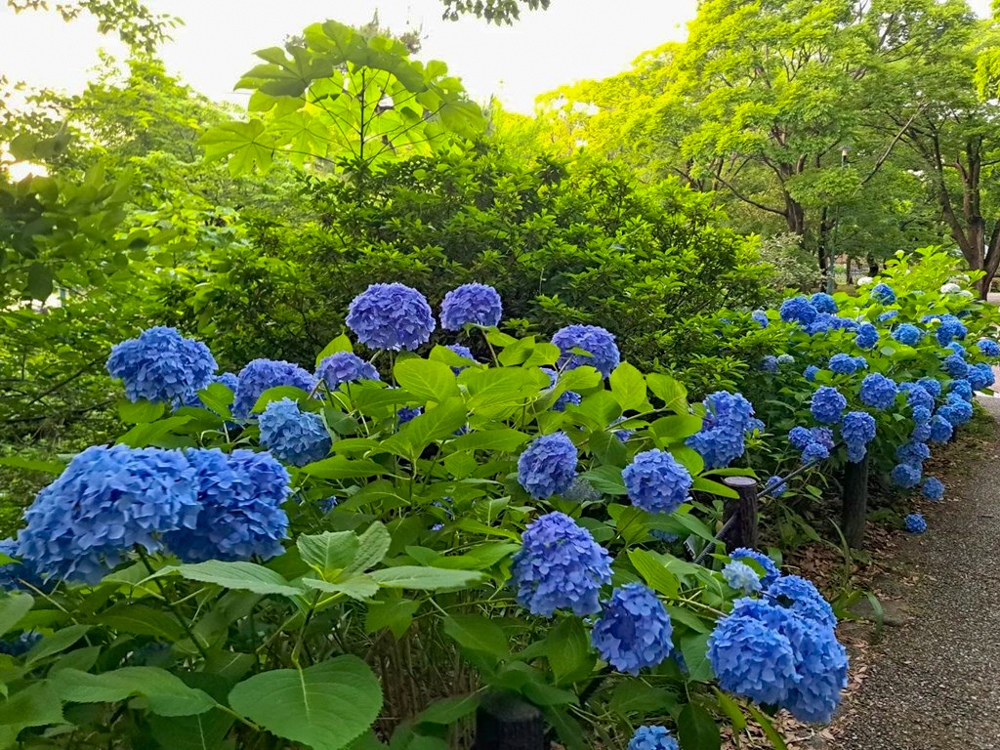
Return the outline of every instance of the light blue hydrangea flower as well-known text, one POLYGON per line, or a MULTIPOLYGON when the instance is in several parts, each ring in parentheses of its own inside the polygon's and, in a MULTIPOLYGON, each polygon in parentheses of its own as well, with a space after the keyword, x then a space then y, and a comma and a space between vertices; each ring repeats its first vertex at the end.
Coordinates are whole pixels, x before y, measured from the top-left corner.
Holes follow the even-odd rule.
POLYGON ((852 374, 858 369, 858 365, 856 359, 850 355, 842 353, 838 353, 831 357, 828 364, 829 369, 835 373, 840 374, 852 374))
POLYGON ((360 342, 373 349, 398 351, 403 350, 412 351, 428 341, 436 325, 431 309, 424 296, 415 289, 399 283, 373 284, 350 303, 346 320, 347 325, 355 334, 360 342))
POLYGON ((894 381, 879 373, 873 373, 866 376, 862 382, 859 395, 862 402, 869 407, 877 409, 887 409, 891 407, 898 393, 898 388, 894 381))
POLYGON ((202 509, 195 525, 182 527, 165 535, 164 540, 170 550, 186 562, 197 562, 213 559, 232 560, 269 559, 284 552, 281 542, 287 535, 288 519, 282 507, 290 492, 290 479, 287 471, 270 453, 239 449, 228 455, 217 449, 189 449, 185 454, 198 476, 198 502, 202 509))
POLYGON ((534 499, 545 499, 555 494, 561 494, 569 488, 575 478, 578 459, 578 453, 571 440, 562 431, 534 439, 520 456, 518 462, 518 482, 534 499))
POLYGON ((697 451, 705 461, 706 467, 715 469, 724 467, 745 453, 745 436, 759 424, 754 418, 754 409, 750 402, 740 394, 734 394, 724 391, 719 391, 711 394, 702 401, 706 411, 701 430, 687 439, 686 445, 697 451))
POLYGON ((680 537, 678 534, 659 529, 652 529, 649 533, 652 538, 668 543, 676 542, 680 537))
POLYGON ((863 356, 858 355, 854 357, 856 371, 869 370, 868 360, 863 356))
POLYGON ((858 327, 855 339, 856 345, 860 348, 866 350, 871 350, 878 344, 879 338, 879 333, 877 327, 870 323, 863 323, 858 327))
POLYGON ((984 338, 977 341, 977 347, 983 356, 993 359, 1000 358, 1000 345, 995 340, 984 338))
POLYGON ((837 623, 837 619, 830 605, 812 582, 799 576, 791 575, 784 575, 779 578, 767 588, 767 598, 774 604, 789 608, 796 614, 830 628, 834 628, 837 623))
POLYGON ((442 327, 448 330, 460 330, 467 324, 471 324, 488 327, 497 325, 501 319, 503 309, 500 295, 492 286, 476 283, 468 283, 460 286, 446 294, 442 302, 440 315, 442 327))
POLYGON ((764 490, 772 497, 778 498, 784 495, 787 490, 787 486, 781 478, 777 476, 770 476, 765 483, 764 490))
POLYGON ((810 298, 810 302, 817 311, 823 313, 834 314, 838 312, 837 304, 831 295, 821 292, 813 294, 810 298))
POLYGON ((804 370, 803 375, 807 381, 814 382, 816 374, 820 372, 820 368, 814 365, 810 365, 804 370))
POLYGON ((948 394, 946 403, 938 408, 938 414, 944 417, 954 428, 963 425, 971 419, 973 414, 973 409, 971 404, 956 394, 948 394))
POLYGON ((906 531, 912 534, 920 534, 925 532, 927 528, 926 521, 922 515, 914 513, 906 516, 904 523, 906 531))
POLYGON ((761 582, 764 588, 767 588, 777 580, 781 575, 780 571, 771 559, 766 554, 752 549, 744 548, 737 548, 730 553, 730 560, 744 560, 748 559, 752 560, 760 566, 764 572, 761 582))
POLYGON ((578 475, 573 481, 569 488, 563 494, 563 499, 580 503, 592 503, 600 501, 602 495, 591 483, 578 475))
POLYGON ((629 742, 627 750, 679 750, 678 743, 664 726, 640 726, 629 742))
POLYGON ((110 448, 94 446, 77 455, 58 478, 40 492, 25 513, 26 526, 18 536, 18 555, 41 574, 52 578, 95 583, 136 545, 154 553, 161 548, 160 537, 167 532, 195 526, 202 508, 197 498, 198 487, 196 471, 180 451, 153 448, 135 449, 119 444, 110 448))
POLYGON ((939 501, 944 498, 945 488, 943 483, 938 479, 934 477, 929 477, 924 480, 921 488, 922 494, 926 499, 933 501, 939 501))
POLYGON ((207 346, 200 342, 185 338, 174 328, 159 326, 144 330, 138 338, 127 340, 113 346, 106 367, 111 376, 122 380, 129 399, 134 402, 144 399, 154 403, 181 404, 195 396, 197 392, 210 384, 217 365, 207 346))
POLYGON ((931 434, 928 441, 941 444, 946 443, 951 439, 953 432, 953 427, 951 421, 941 414, 936 414, 930 421, 931 434))
POLYGON ((783 706, 800 721, 818 723, 830 723, 841 699, 841 692, 847 685, 848 661, 846 650, 837 640, 833 629, 809 623, 803 631, 803 637, 796 643, 797 659, 797 672, 801 678, 795 686, 791 688, 783 706))
POLYGON ((529 524, 522 536, 522 548, 513 556, 511 568, 511 584, 515 587, 517 601, 533 614, 551 617, 557 609, 568 609, 580 617, 600 611, 599 588, 611 581, 611 558, 607 551, 598 545, 588 531, 575 523, 570 517, 557 511, 543 516, 529 524))
POLYGON ((840 421, 842 413, 847 404, 847 399, 833 386, 821 386, 814 394, 811 401, 811 413, 818 422, 826 424, 833 424, 840 421))
POLYGON ((550 342, 558 346, 562 354, 558 361, 559 368, 574 369, 581 366, 592 366, 606 378, 620 364, 620 354, 613 334, 601 327, 588 325, 569 325, 556 332, 550 342), (574 348, 588 353, 586 354, 572 353, 574 348))
POLYGON ((594 623, 591 638, 594 647, 602 658, 620 672, 636 675, 644 668, 657 666, 669 657, 672 649, 672 627, 670 618, 664 606, 653 591, 644 585, 637 583, 631 583, 615 589, 611 598, 604 606, 603 610, 594 623))
POLYGON ((813 323, 818 313, 816 309, 805 296, 799 296, 786 299, 779 308, 779 315, 782 321, 787 323, 794 322, 806 327, 813 323))
POLYGON ((349 351, 339 351, 323 359, 317 368, 315 376, 317 380, 322 379, 330 389, 337 389, 341 384, 364 380, 379 381, 380 377, 378 372, 373 365, 349 351))
POLYGON ((885 305, 894 304, 897 300, 894 290, 885 283, 879 283, 871 289, 870 296, 874 299, 885 305))
POLYGON ((317 382, 313 376, 302 368, 289 362, 264 359, 254 359, 240 371, 232 411, 233 415, 240 418, 248 417, 261 395, 270 388, 281 386, 295 387, 310 393, 317 387, 317 382))
POLYGON ((892 469, 891 478, 894 484, 903 488, 908 489, 916 486, 920 483, 922 470, 921 466, 916 464, 904 464, 898 464, 892 469))
POLYGON ((722 573, 723 577, 731 588, 744 594, 749 594, 757 592, 761 590, 762 586, 759 576, 754 570, 743 562, 736 561, 732 561, 723 568, 722 573))
POLYGON ((849 461, 857 463, 865 457, 867 450, 867 444, 873 440, 876 434, 876 423, 874 418, 866 412, 860 411, 852 411, 845 415, 841 424, 841 435, 847 447, 847 456, 849 461))
POLYGON ((671 454, 658 449, 651 449, 637 454, 629 465, 622 471, 622 477, 633 505, 651 513, 673 513, 686 499, 694 481, 687 469, 673 458, 671 454))
POLYGON ((766 328, 769 324, 769 320, 765 311, 761 310, 756 310, 751 313, 752 319, 758 323, 761 328, 766 328))
POLYGON ((923 336, 923 331, 916 326, 908 323, 900 324, 892 331, 892 338, 899 342, 909 346, 915 346, 919 343, 923 336))
POLYGON ((303 466, 326 457, 329 453, 331 446, 331 438, 320 415, 312 412, 302 412, 297 402, 288 398, 269 402, 259 418, 261 445, 269 449, 279 458, 294 466, 303 466))
POLYGON ((787 365, 794 364, 795 360, 794 356, 784 353, 785 354, 778 355, 776 359, 778 365, 787 365))
POLYGON ((887 322, 893 320, 898 317, 900 311, 896 310, 892 310, 881 313, 877 318, 878 322, 887 322))

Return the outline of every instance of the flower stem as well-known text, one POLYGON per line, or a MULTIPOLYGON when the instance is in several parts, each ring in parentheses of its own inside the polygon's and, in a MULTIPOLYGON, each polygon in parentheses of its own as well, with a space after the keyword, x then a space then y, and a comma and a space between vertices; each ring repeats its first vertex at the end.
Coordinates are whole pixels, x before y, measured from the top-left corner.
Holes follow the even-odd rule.
MULTIPOLYGON (((165 603, 179 623, 187 636, 191 639, 201 656, 207 661, 209 657, 207 652, 204 647, 195 635, 188 622, 180 613, 174 604, 167 595, 165 588, 159 578, 153 578, 154 582, 163 598, 165 603)), ((156 574, 144 550, 140 545, 136 545, 135 549, 144 565, 151 576, 156 574)))

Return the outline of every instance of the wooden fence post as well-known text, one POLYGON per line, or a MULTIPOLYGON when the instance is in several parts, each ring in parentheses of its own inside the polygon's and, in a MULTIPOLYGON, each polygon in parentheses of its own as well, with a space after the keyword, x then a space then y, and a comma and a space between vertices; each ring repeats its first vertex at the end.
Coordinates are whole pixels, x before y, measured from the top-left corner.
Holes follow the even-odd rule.
POLYGON ((540 710, 515 694, 495 692, 487 694, 477 711, 476 724, 476 738, 472 750, 544 750, 544 722, 540 710))
POLYGON ((843 482, 842 509, 842 531, 849 547, 862 548, 866 526, 866 518, 868 490, 869 460, 867 455, 859 463, 848 462, 845 467, 843 482))
POLYGON ((737 492, 738 498, 734 499, 730 498, 726 499, 723 518, 724 524, 733 520, 725 539, 727 552, 742 547, 754 549, 758 544, 758 496, 757 483, 753 478, 745 476, 730 476, 723 479, 724 484, 737 492))

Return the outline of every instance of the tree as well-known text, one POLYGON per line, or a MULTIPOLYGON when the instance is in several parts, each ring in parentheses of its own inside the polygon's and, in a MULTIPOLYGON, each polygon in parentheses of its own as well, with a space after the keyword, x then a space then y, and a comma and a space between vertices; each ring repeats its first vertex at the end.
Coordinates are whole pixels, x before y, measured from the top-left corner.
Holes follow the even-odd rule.
POLYGON ((519 19, 522 9, 532 10, 547 9, 550 4, 550 0, 442 0, 445 6, 444 19, 457 20, 464 15, 474 15, 496 24, 510 24, 519 19))
MULTIPOLYGON (((67 22, 73 20, 85 12, 97 19, 99 32, 103 34, 115 32, 129 47, 151 53, 162 43, 169 39, 169 30, 181 24, 180 18, 164 14, 153 13, 141 0, 73 0, 55 3, 55 8, 67 22)), ((19 12, 27 10, 49 10, 51 6, 49 0, 6 0, 8 6, 19 12)))

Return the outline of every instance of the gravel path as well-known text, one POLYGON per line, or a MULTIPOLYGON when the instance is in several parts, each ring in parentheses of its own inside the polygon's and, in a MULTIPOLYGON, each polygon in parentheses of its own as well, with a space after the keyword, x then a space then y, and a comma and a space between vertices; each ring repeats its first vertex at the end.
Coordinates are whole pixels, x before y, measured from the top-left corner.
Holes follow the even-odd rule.
MULTIPOLYGON (((846 704, 841 721, 835 723, 837 739, 832 745, 836 750, 994 750, 1000 747, 1000 571, 996 564, 1000 551, 1000 476, 997 471, 1000 454, 1000 423, 994 427, 994 439, 946 478, 946 501, 935 507, 924 503, 929 532, 904 541, 898 563, 901 575, 913 577, 912 585, 901 590, 905 617, 899 626, 887 628, 883 640, 872 649, 870 668, 858 692, 846 704)), ((1000 420, 1000 398, 981 399, 988 411, 1000 420)))

